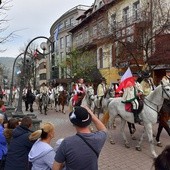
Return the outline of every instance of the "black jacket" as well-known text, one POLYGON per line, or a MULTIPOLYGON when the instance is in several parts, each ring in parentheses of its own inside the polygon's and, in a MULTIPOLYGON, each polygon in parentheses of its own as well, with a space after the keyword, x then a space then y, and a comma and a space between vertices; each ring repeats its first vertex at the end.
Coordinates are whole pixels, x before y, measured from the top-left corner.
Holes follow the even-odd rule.
POLYGON ((9 147, 9 149, 7 155, 6 161, 5 170, 28 170, 29 168, 28 158, 28 154, 31 149, 32 146, 34 142, 29 140, 29 138, 28 138, 31 132, 28 128, 25 127, 20 125, 21 126, 16 127, 13 131, 12 135, 13 139, 12 137, 9 147))

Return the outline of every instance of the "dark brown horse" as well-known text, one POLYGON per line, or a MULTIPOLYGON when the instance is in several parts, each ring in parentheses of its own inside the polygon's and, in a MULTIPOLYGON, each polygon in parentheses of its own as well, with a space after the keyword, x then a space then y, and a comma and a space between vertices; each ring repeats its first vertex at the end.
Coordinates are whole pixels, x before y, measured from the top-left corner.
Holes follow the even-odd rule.
POLYGON ((65 105, 67 101, 68 94, 66 90, 64 90, 61 92, 60 93, 58 96, 58 98, 55 98, 56 102, 55 103, 56 111, 62 111, 62 113, 65 113, 64 108, 65 105))
POLYGON ((170 137, 170 128, 168 124, 168 122, 170 119, 170 101, 168 100, 164 100, 164 102, 162 108, 161 108, 158 120, 159 123, 158 128, 157 134, 156 136, 157 146, 162 147, 162 143, 160 141, 160 135, 163 129, 164 128, 170 137))

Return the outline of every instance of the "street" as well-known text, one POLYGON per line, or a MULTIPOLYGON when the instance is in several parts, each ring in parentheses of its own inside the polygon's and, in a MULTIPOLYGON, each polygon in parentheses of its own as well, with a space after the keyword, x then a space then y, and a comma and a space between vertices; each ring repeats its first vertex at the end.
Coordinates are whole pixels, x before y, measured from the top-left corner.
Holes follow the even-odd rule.
MULTIPOLYGON (((132 170, 149 170, 152 168, 153 158, 151 157, 150 146, 149 148, 148 138, 145 136, 144 140, 142 144, 142 151, 136 151, 135 147, 137 143, 137 140, 134 140, 130 139, 130 136, 128 128, 126 128, 126 133, 128 138, 129 138, 131 148, 125 148, 124 144, 123 139, 120 133, 120 120, 121 119, 117 118, 116 123, 117 127, 116 128, 108 131, 114 133, 114 138, 116 143, 113 145, 111 145, 108 138, 103 148, 99 157, 99 170, 127 170, 125 169, 132 170)), ((66 110, 66 114, 60 113, 62 112, 56 112, 53 108, 53 110, 49 109, 47 113, 47 115, 41 114, 39 112, 35 103, 34 104, 34 114, 37 115, 37 118, 42 120, 42 123, 46 122, 50 122, 54 124, 56 128, 56 133, 55 137, 52 142, 52 146, 55 146, 55 143, 57 139, 67 137, 67 136, 75 134, 75 130, 73 126, 70 122, 68 118, 69 111, 67 105, 65 109, 66 110)), ((160 138, 163 144, 162 148, 155 146, 155 148, 158 155, 161 151, 162 151, 165 146, 169 144, 169 137, 167 133, 163 130, 160 138)), ((137 130, 135 133, 136 138, 139 139, 140 135, 141 134, 143 129, 142 126, 136 124, 136 128, 137 130)), ((157 124, 155 124, 153 129, 154 133, 155 135, 157 131, 157 124)), ((28 113, 30 112, 25 112, 28 113)))

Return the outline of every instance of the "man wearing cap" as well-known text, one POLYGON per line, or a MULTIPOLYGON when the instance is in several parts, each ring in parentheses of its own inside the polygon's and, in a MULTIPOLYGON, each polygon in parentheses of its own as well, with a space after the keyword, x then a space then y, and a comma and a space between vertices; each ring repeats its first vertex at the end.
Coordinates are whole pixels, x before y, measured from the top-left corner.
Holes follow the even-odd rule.
POLYGON ((153 82, 153 79, 148 72, 144 71, 143 70, 141 77, 142 75, 142 79, 143 79, 140 84, 141 84, 142 89, 143 93, 144 96, 148 96, 155 88, 155 86, 153 82))
POLYGON ((53 166, 53 170, 60 170, 65 162, 65 165, 66 169, 81 170, 98 170, 98 157, 105 142, 107 137, 107 130, 103 123, 94 115, 90 109, 86 107, 76 106, 73 110, 69 115, 69 118, 71 122, 74 126, 76 130, 77 134, 66 138, 63 141, 56 152, 55 160, 53 166), (97 131, 93 133, 90 130, 89 126, 92 121, 96 127, 97 131))
POLYGON ((101 108, 101 102, 105 94, 107 88, 106 87, 106 81, 104 77, 103 78, 102 76, 101 81, 97 88, 97 107, 100 108, 101 108))
POLYGON ((164 77, 163 75, 162 82, 165 86, 166 85, 170 83, 170 70, 166 70, 166 75, 164 77))

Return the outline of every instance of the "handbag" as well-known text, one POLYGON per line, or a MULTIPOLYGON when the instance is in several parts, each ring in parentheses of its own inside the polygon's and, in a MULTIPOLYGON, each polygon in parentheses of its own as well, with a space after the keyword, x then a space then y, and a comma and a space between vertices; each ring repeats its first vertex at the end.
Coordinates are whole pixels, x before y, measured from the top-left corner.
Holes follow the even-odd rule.
POLYGON ((79 134, 75 134, 78 136, 90 147, 95 154, 96 154, 97 158, 99 157, 99 153, 97 153, 97 151, 88 143, 84 137, 79 134))

